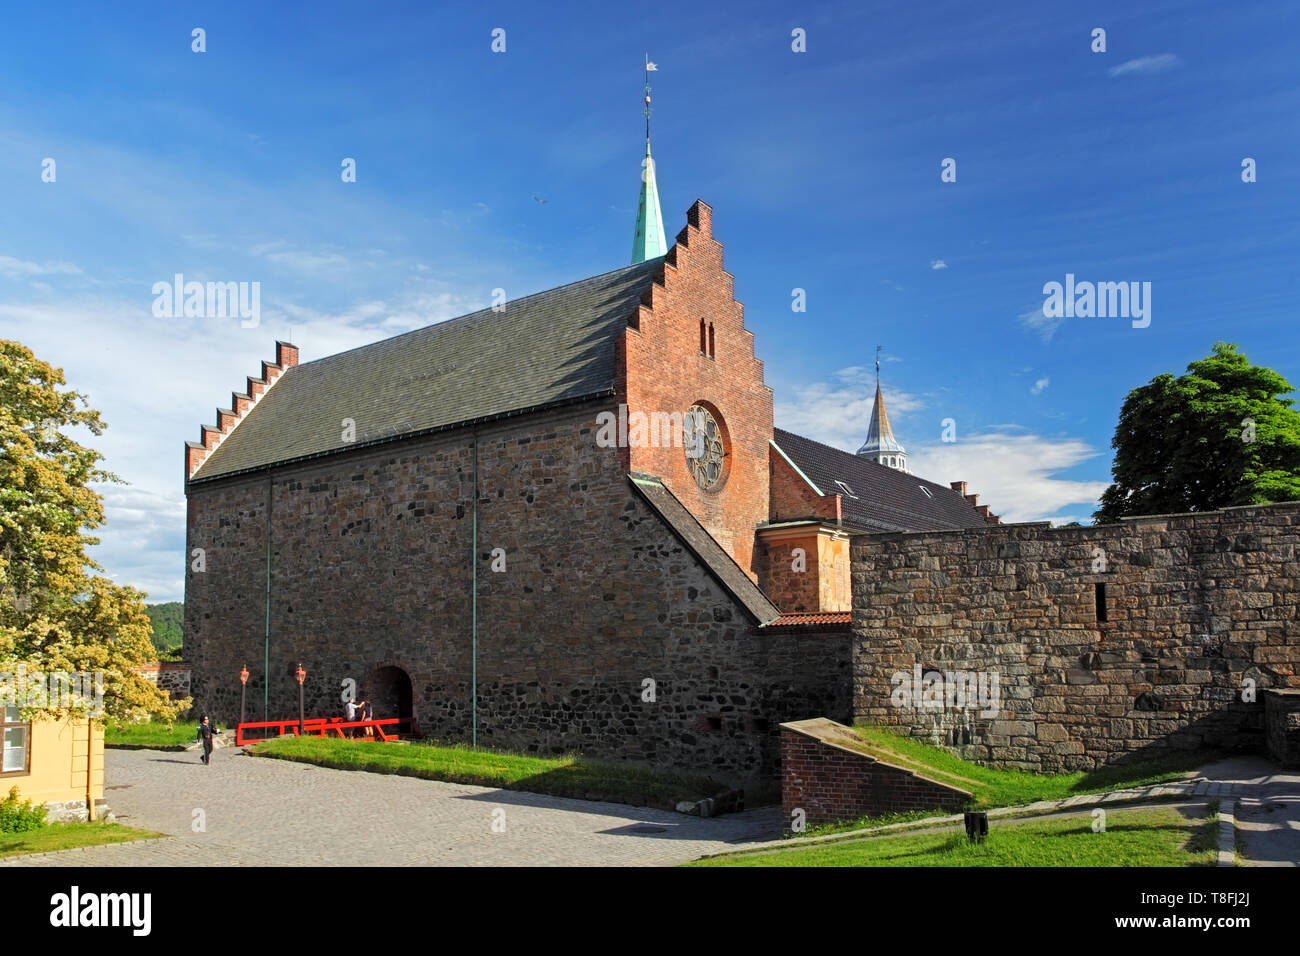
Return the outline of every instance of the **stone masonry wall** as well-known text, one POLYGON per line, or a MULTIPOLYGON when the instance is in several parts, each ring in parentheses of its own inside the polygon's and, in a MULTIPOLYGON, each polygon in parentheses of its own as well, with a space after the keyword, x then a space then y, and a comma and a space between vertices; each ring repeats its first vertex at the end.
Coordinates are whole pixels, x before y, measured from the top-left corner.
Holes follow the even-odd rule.
POLYGON ((1283 690, 1270 690, 1264 692, 1265 716, 1265 731, 1269 756, 1284 768, 1300 769, 1300 688, 1290 688, 1283 690))
POLYGON ((1262 749, 1261 690, 1300 686, 1300 566, 1296 563, 1300 526, 1300 502, 1194 514, 1133 519, 1112 526, 1052 529, 1044 524, 1008 525, 951 532, 864 535, 853 542, 854 717, 900 727, 980 761, 1037 770, 1084 769, 1165 749, 1203 746, 1262 749), (914 667, 926 672, 967 672, 999 679, 1000 705, 996 717, 958 706, 918 709, 900 696, 914 667))
POLYGON ((190 695, 190 665, 186 662, 161 662, 136 668, 137 673, 163 690, 167 691, 173 700, 178 700, 190 695))
POLYGON ((239 476, 189 486, 187 553, 205 549, 206 571, 186 570, 185 632, 195 704, 225 724, 239 717, 241 665, 249 666, 248 720, 262 720, 269 673, 269 719, 297 717, 298 689, 292 673, 300 662, 306 671, 306 711, 316 715, 341 713, 344 680, 363 688, 378 667, 397 666, 411 677, 414 719, 427 737, 463 740, 471 735, 471 570, 477 560, 478 614, 477 662, 479 742, 546 754, 570 751, 706 771, 737 783, 775 776, 779 755, 778 722, 820 713, 848 719, 850 654, 848 634, 781 635, 753 628, 744 613, 631 488, 618 449, 597 448, 595 416, 605 403, 594 402, 477 429, 479 484, 477 550, 472 545, 474 436, 467 429, 334 455, 252 476, 239 476), (265 667, 268 503, 270 508, 270 668, 265 667), (655 680, 655 702, 642 701, 644 678, 655 680))

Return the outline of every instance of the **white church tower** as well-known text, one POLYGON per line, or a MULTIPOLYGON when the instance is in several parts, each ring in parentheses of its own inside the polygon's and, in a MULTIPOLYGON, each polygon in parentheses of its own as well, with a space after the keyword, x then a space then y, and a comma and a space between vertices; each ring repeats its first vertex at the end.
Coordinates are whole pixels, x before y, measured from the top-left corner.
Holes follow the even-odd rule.
POLYGON ((894 437, 885 407, 880 385, 879 368, 879 347, 877 347, 876 370, 877 385, 875 399, 867 439, 857 453, 885 466, 907 472, 905 449, 894 437))

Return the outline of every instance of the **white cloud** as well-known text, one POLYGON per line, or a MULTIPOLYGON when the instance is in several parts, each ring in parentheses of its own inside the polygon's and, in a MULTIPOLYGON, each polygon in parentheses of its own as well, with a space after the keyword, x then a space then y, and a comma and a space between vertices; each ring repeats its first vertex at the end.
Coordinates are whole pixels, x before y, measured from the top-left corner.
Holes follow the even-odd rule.
MULTIPOLYGON (((844 450, 855 452, 866 438, 874 402, 875 388, 874 370, 860 365, 839 370, 836 374, 837 384, 818 382, 788 389, 794 399, 775 402, 774 413, 778 426, 844 450)), ((913 394, 890 389, 886 397, 886 409, 891 416, 906 414, 925 407, 924 398, 913 394)))
POLYGON ((215 424, 215 408, 228 406, 231 391, 243 391, 246 376, 258 374, 261 360, 274 360, 274 340, 290 338, 290 322, 304 362, 449 318, 487 304, 476 297, 445 290, 403 295, 390 303, 364 300, 333 314, 286 302, 263 310, 260 326, 243 330, 238 319, 158 319, 151 314, 152 297, 145 292, 134 298, 68 295, 55 302, 0 302, 0 324, 5 336, 22 342, 43 360, 63 369, 70 388, 83 393, 109 424, 103 435, 82 439, 105 455, 104 466, 131 484, 105 486, 106 523, 92 533, 103 542, 91 552, 116 582, 149 591, 151 601, 181 599, 185 525, 182 454, 184 440, 198 440, 200 424, 215 424))
POLYGON ((1031 394, 1038 395, 1050 385, 1050 378, 1045 376, 1036 380, 1031 389, 1031 394))
POLYGON ((109 577, 116 583, 135 587, 146 592, 151 603, 183 599, 185 560, 185 503, 183 495, 160 494, 132 486, 102 485, 95 488, 105 499, 105 525, 95 533, 101 538, 101 544, 90 549, 90 557, 104 566, 109 577))
POLYGON ((1108 70, 1108 74, 1112 77, 1134 74, 1149 74, 1161 72, 1181 65, 1182 61, 1175 54, 1166 53, 1155 55, 1150 55, 1129 60, 1108 70))
MULTIPOLYGON (((1098 456, 1099 452, 1080 438, 1050 438, 1033 434, 1010 434, 987 432, 968 436, 959 435, 956 443, 909 447, 909 468, 913 473, 943 484, 956 480, 967 481, 967 493, 979 493, 981 502, 1008 522, 1047 520, 1063 509, 1085 505, 1088 515, 1094 509, 1108 482, 1064 479, 1054 475, 1098 456)), ((1076 515, 1056 520, 1090 520, 1076 515)))
POLYGON ((315 253, 298 250, 268 253, 266 258, 270 261, 283 266, 305 272, 316 272, 327 268, 332 269, 345 268, 350 264, 348 258, 336 253, 315 253))
POLYGON ((74 265, 65 262, 45 263, 38 263, 21 260, 13 257, 0 255, 0 274, 10 278, 21 278, 39 275, 72 274, 80 274, 81 270, 74 265))
POLYGON ((1050 342, 1055 332, 1065 321, 1064 317, 1053 317, 1045 314, 1041 305, 1020 314, 1018 318, 1023 326, 1038 334, 1042 342, 1046 343, 1050 342))
POLYGON ((946 269, 949 267, 943 259, 936 259, 931 261, 931 270, 941 270, 946 269))

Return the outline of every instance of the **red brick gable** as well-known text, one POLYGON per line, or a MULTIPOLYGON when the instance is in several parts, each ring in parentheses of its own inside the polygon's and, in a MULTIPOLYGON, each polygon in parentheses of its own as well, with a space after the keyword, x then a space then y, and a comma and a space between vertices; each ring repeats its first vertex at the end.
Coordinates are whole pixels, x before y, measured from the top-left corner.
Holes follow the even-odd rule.
POLYGON ((629 413, 683 413, 694 403, 706 406, 723 426, 726 455, 723 481, 713 489, 701 489, 692 477, 680 441, 671 446, 625 448, 628 470, 656 475, 751 577, 755 579, 755 528, 768 519, 769 462, 767 446, 773 435, 773 391, 764 384, 763 363, 755 357, 753 335, 744 327, 743 306, 734 299, 734 278, 723 269, 723 246, 713 238, 710 207, 698 200, 687 213, 688 223, 664 259, 662 278, 654 283, 616 346, 617 390, 629 413))

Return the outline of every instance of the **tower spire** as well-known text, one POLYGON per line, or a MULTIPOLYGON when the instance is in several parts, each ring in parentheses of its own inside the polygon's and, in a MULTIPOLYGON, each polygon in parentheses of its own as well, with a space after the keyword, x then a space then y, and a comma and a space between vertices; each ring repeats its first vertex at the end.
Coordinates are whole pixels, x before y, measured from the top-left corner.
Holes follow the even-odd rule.
POLYGON ((885 406, 880 381, 880 353, 882 346, 876 346, 876 392, 867 439, 857 453, 873 460, 880 464, 906 472, 906 451, 894 436, 885 406))
POLYGON ((666 255, 667 248, 650 144, 651 89, 648 73, 657 70, 657 65, 650 61, 647 53, 645 63, 645 84, 644 111, 646 126, 646 146, 642 169, 642 182, 632 260, 633 264, 666 255))

